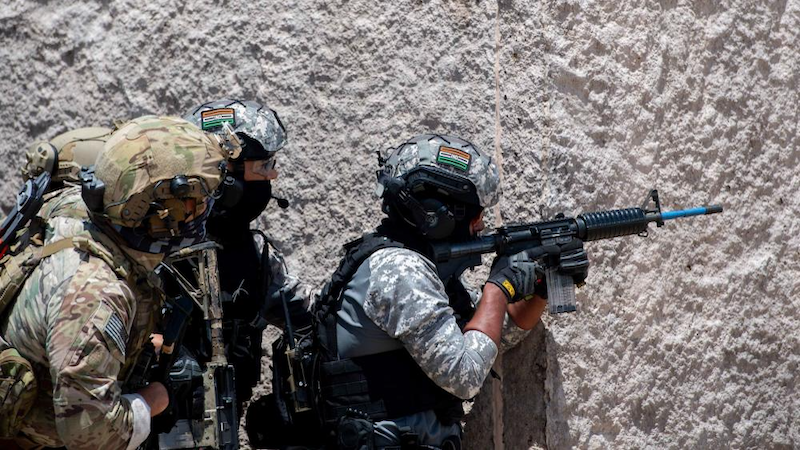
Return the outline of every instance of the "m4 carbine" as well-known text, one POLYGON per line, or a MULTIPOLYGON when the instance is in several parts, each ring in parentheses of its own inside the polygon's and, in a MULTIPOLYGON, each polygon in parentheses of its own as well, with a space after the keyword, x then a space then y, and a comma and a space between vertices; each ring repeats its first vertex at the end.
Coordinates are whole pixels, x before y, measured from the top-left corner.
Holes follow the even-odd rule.
MULTIPOLYGON (((506 226, 498 229, 495 233, 466 242, 453 244, 437 244, 433 246, 434 258, 438 264, 455 266, 461 268, 471 267, 480 264, 480 255, 485 253, 514 254, 527 249, 544 246, 562 246, 577 238, 583 241, 592 241, 630 235, 646 236, 649 224, 654 221, 660 228, 667 220, 700 215, 721 213, 723 209, 721 205, 716 205, 666 212, 662 212, 657 190, 652 189, 641 207, 585 213, 573 218, 559 217, 551 221, 506 226)), ((545 270, 550 314, 576 311, 574 283, 571 277, 560 274, 556 267, 547 266, 545 270)))
POLYGON ((218 245, 212 242, 204 242, 180 250, 166 257, 167 267, 181 286, 183 292, 191 298, 202 313, 202 318, 205 323, 207 337, 210 341, 211 350, 209 361, 203 361, 204 369, 202 377, 204 390, 202 420, 191 420, 181 419, 169 433, 159 434, 159 449, 204 448, 222 450, 234 450, 238 448, 238 423, 235 399, 234 367, 227 361, 223 337, 221 296, 217 258, 218 245), (193 276, 188 279, 176 265, 184 261, 188 262, 193 276))
MULTIPOLYGON (((202 376, 203 389, 202 410, 197 418, 175 417, 177 421, 170 431, 151 435, 139 450, 201 449, 234 450, 238 448, 238 422, 235 401, 234 368, 227 361, 222 332, 222 311, 217 261, 217 243, 203 242, 180 250, 168 256, 159 267, 159 271, 169 275, 178 284, 180 294, 169 301, 170 313, 164 330, 160 356, 156 357, 153 347, 148 345, 126 383, 127 390, 134 391, 152 381, 168 382, 172 368, 182 344, 187 324, 194 317, 196 326, 201 326, 210 346, 209 357, 197 362, 203 365, 202 376)), ((190 376, 193 370, 190 366, 186 371, 190 376)))

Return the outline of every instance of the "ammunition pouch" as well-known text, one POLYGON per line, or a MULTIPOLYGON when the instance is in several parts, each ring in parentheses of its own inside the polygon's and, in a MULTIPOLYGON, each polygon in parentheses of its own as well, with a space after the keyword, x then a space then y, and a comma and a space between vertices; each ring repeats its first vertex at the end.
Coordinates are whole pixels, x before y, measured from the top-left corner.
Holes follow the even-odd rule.
POLYGON ((15 348, 7 348, 0 353, 0 439, 13 438, 20 430, 23 420, 30 410, 34 403, 37 395, 37 384, 31 363, 20 355, 15 348))
POLYGON ((299 341, 292 353, 284 335, 273 343, 273 393, 262 397, 250 404, 247 410, 245 426, 251 445, 257 448, 282 448, 300 446, 315 448, 323 445, 323 432, 311 388, 314 384, 316 360, 311 352, 311 343, 309 339, 299 341))
POLYGON ((428 410, 435 411, 439 420, 445 424, 451 424, 461 419, 464 414, 461 400, 437 386, 414 361, 404 348, 393 351, 371 355, 325 362, 320 363, 320 372, 319 383, 321 400, 319 402, 326 424, 330 426, 353 410, 362 412, 375 421, 401 417, 428 410))
MULTIPOLYGON (((41 242, 43 238, 45 225, 41 218, 34 217, 27 228, 24 228, 17 233, 16 242, 10 247, 8 252, 0 260, 0 315, 12 304, 23 285, 42 258, 64 247, 51 244, 45 253, 41 242)), ((60 241, 54 244, 64 244, 60 241)))

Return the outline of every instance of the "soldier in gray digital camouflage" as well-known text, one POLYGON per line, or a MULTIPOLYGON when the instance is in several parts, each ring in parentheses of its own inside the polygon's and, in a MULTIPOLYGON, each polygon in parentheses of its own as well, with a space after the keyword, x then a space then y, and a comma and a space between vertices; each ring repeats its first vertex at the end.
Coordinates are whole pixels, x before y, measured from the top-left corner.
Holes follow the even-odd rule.
POLYGON ((135 449, 150 433, 151 418, 165 409, 169 401, 165 387, 157 382, 127 394, 121 388, 150 336, 163 299, 158 278, 152 273, 165 254, 204 239, 205 221, 215 199, 227 155, 216 141, 183 119, 147 116, 128 122, 108 138, 93 170, 81 172, 81 187, 66 188, 48 200, 31 223, 30 232, 38 230, 30 244, 43 246, 42 256, 0 321, 0 349, 15 351, 32 366, 36 381, 31 385, 32 405, 17 408, 22 414, 13 428, 5 429, 3 448, 135 449))
MULTIPOLYGON (((293 429, 280 435, 263 420, 259 426, 253 405, 247 417, 251 442, 261 447, 293 448, 298 445, 310 448, 347 449, 461 449, 462 402, 477 395, 500 350, 516 344, 539 320, 546 305, 543 251, 530 251, 496 258, 482 293, 467 287, 460 278, 467 264, 435 264, 430 244, 456 243, 470 239, 483 229, 483 210, 498 203, 500 195, 498 171, 490 157, 465 140, 445 135, 419 135, 393 150, 378 173, 378 194, 383 200, 383 210, 388 216, 375 231, 345 246, 346 256, 314 306, 316 344, 305 347, 302 338, 291 353, 309 352, 319 365, 294 367, 287 383, 274 384, 274 399, 256 402, 262 409, 258 413, 293 429), (309 376, 312 387, 311 416, 300 407, 306 395, 297 396, 309 376), (313 433, 304 424, 315 423, 314 417, 321 417, 321 426, 313 433)), ((575 280, 582 280, 588 270, 588 260, 576 264, 575 280)), ((276 370, 285 370, 276 359, 276 370)))
MULTIPOLYGON (((236 134, 243 150, 229 164, 223 195, 215 205, 208 222, 209 237, 223 247, 218 252, 219 273, 223 302, 223 328, 228 360, 235 368, 236 395, 239 416, 244 402, 250 399, 253 388, 260 379, 262 351, 262 333, 268 323, 283 327, 285 320, 282 298, 286 301, 292 321, 299 325, 308 324, 310 318, 307 312, 309 289, 289 273, 281 253, 263 232, 251 229, 251 223, 259 217, 274 197, 282 208, 288 207, 288 201, 273 196, 272 183, 279 175, 276 165, 277 155, 287 144, 286 130, 275 111, 258 102, 229 99, 222 99, 201 104, 187 111, 183 117, 207 132, 223 135, 229 130, 236 134)), ((190 331, 185 342, 191 353, 192 340, 190 331)))

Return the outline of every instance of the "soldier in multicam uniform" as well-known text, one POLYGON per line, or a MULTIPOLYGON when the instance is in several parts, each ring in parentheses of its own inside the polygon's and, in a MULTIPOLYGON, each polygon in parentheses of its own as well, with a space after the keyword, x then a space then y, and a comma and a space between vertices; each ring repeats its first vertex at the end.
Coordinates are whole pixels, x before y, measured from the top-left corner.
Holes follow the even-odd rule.
MULTIPOLYGON (((187 111, 184 118, 208 132, 224 134, 223 124, 229 125, 242 143, 242 153, 230 162, 224 195, 215 205, 208 222, 209 237, 223 246, 218 253, 219 276, 223 297, 223 327, 228 360, 235 368, 237 404, 240 418, 243 403, 251 398, 253 388, 260 379, 262 351, 262 333, 267 324, 284 325, 284 316, 281 294, 288 303, 292 320, 297 325, 308 324, 310 317, 307 312, 309 289, 288 273, 287 267, 281 254, 263 233, 251 230, 250 225, 265 210, 272 197, 272 181, 279 177, 275 166, 277 154, 286 144, 286 131, 276 112, 259 102, 222 99, 200 105, 187 111), (264 242, 260 251, 253 234, 260 234, 264 242)), ((287 200, 276 198, 280 206, 285 208, 288 204, 287 200)))
MULTIPOLYGON (((480 299, 462 284, 461 273, 466 268, 433 263, 430 244, 464 241, 483 229, 483 210, 497 203, 500 194, 498 170, 489 157, 468 142, 452 136, 420 135, 397 147, 383 163, 378 188, 387 217, 374 233, 346 246, 348 254, 315 308, 322 351, 319 385, 319 412, 336 437, 325 448, 351 449, 374 448, 426 448, 461 449, 462 401, 477 395, 500 349, 516 344, 539 320, 546 305, 546 288, 543 278, 542 252, 528 251, 510 256, 497 256, 480 299), (343 288, 336 287, 336 279, 344 274, 343 288)), ((588 270, 588 259, 572 266, 581 268, 570 274, 582 281, 588 270)))
POLYGON ((164 410, 170 400, 162 383, 153 383, 134 393, 122 394, 122 384, 150 335, 162 298, 152 271, 165 253, 203 239, 205 219, 213 203, 212 193, 219 187, 225 156, 218 142, 182 119, 147 116, 129 122, 110 137, 96 163, 95 171, 83 174, 83 188, 67 189, 46 203, 38 215, 46 222, 45 244, 65 243, 63 248, 39 262, 0 324, 3 345, 12 347, 33 364, 39 391, 33 407, 25 418, 14 443, 22 448, 66 447, 72 449, 135 448, 149 436, 151 417, 164 410))

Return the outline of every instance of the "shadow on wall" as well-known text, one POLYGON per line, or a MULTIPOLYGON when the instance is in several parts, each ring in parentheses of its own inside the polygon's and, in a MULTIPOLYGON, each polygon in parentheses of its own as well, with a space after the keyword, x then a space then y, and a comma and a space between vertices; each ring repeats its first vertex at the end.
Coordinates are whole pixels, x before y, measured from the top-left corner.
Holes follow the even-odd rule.
POLYGON ((566 449, 575 448, 577 444, 573 439, 568 421, 567 406, 566 398, 563 387, 563 376, 558 359, 558 346, 551 332, 547 329, 545 339, 546 339, 544 357, 546 361, 544 384, 546 409, 546 435, 547 447, 551 449, 566 449))
POLYGON ((501 363, 502 371, 501 380, 490 377, 477 397, 465 421, 465 450, 483 450, 487 449, 504 450, 558 448, 571 448, 569 427, 564 414, 565 399, 561 380, 562 374, 554 353, 551 357, 547 351, 556 344, 541 322, 523 342, 503 355, 501 363))

